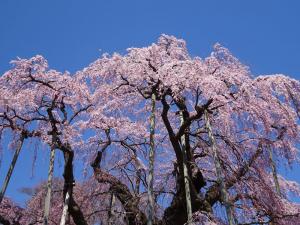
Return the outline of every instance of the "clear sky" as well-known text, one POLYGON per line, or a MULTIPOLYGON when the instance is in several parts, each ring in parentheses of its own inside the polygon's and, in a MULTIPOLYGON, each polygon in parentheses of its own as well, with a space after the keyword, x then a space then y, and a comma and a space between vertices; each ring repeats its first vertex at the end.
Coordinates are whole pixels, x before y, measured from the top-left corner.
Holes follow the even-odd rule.
MULTIPOLYGON (((64 0, 0 0, 0 74, 10 68, 9 61, 18 57, 29 57, 40 54, 47 58, 51 68, 62 71, 66 70, 73 72, 81 69, 105 52, 125 52, 126 48, 146 46, 156 41, 161 33, 169 34, 185 39, 191 54, 203 57, 208 55, 214 43, 218 42, 230 49, 242 62, 249 66, 255 75, 264 74, 283 73, 300 80, 300 0, 292 0, 180 0, 64 0)), ((47 154, 43 153, 38 156, 43 159, 36 167, 36 177, 30 180, 31 169, 26 170, 31 163, 33 153, 32 149, 26 149, 21 155, 12 181, 7 193, 21 203, 26 198, 17 191, 21 186, 29 186, 33 183, 47 176, 47 154)), ((7 164, 12 156, 4 149, 3 164, 0 169, 0 180, 2 184, 3 176, 7 169, 7 164)), ((296 172, 288 175, 300 182, 300 174, 296 172)))

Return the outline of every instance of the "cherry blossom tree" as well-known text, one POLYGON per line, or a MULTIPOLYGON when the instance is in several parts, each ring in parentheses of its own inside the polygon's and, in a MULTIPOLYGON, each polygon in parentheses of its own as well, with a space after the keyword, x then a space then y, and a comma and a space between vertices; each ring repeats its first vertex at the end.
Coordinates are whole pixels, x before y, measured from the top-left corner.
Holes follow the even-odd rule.
POLYGON ((65 181, 64 190, 64 198, 68 192, 70 196, 69 209, 68 211, 76 221, 76 224, 86 224, 81 211, 72 197, 72 192, 74 183, 73 164, 74 151, 75 143, 79 143, 80 135, 79 131, 74 124, 79 116, 81 116, 90 106, 88 96, 85 95, 85 87, 78 85, 78 82, 67 73, 62 74, 56 71, 48 69, 47 61, 42 56, 37 56, 28 60, 24 59, 19 59, 13 62, 16 66, 1 77, 1 94, 3 103, 1 109, 1 127, 2 135, 8 135, 5 133, 10 132, 22 138, 34 137, 39 139, 43 143, 51 147, 51 149, 58 149, 63 152, 65 161, 64 176, 65 181), (76 138, 79 142, 74 141, 76 138))
MULTIPOLYGON (((244 65, 220 44, 216 44, 212 53, 206 58, 193 57, 189 54, 184 41, 168 35, 162 35, 156 43, 144 48, 130 48, 125 55, 116 53, 112 55, 105 54, 87 67, 73 75, 50 70, 45 59, 41 56, 13 61, 15 66, 0 78, 1 103, 0 110, 2 138, 11 138, 14 144, 23 133, 26 138, 34 138, 45 144, 47 150, 56 149, 63 153, 65 161, 63 181, 54 182, 53 189, 63 186, 62 191, 53 193, 51 202, 55 202, 55 207, 50 210, 49 223, 58 224, 65 208, 65 223, 86 224, 101 223, 130 224, 147 224, 147 218, 151 218, 152 224, 170 224, 174 225, 193 224, 297 224, 300 216, 300 206, 290 199, 291 192, 299 196, 300 188, 297 183, 286 179, 277 172, 280 165, 291 165, 298 162, 300 82, 281 74, 253 76, 248 67, 244 65), (92 175, 87 183, 74 185, 73 163, 74 157, 83 162, 92 175), (84 193, 84 203, 76 193, 84 193), (106 193, 95 198, 99 189, 106 193), (116 221, 117 215, 122 215, 122 220, 116 221), (152 210, 148 211, 148 205, 152 205, 154 199, 152 210), (100 201, 92 205, 95 199, 100 201), (64 201, 69 194, 69 201, 64 201)), ((42 203, 46 196, 46 191, 39 188, 39 197, 33 196, 25 208, 20 210, 25 216, 23 221, 43 221, 42 203)), ((12 224, 10 217, 0 214, 2 220, 12 224)), ((29 224, 34 222, 21 222, 21 224, 29 224)))
MULTIPOLYGON (((184 162, 182 154, 182 145, 181 136, 185 136, 190 186, 193 212, 206 212, 214 216, 215 207, 218 203, 226 204, 221 197, 220 183, 215 173, 216 169, 213 160, 213 154, 208 132, 205 128, 204 112, 208 110, 211 123, 213 135, 216 141, 224 185, 227 190, 229 204, 233 209, 234 219, 240 223, 269 222, 288 215, 299 216, 298 207, 295 203, 292 208, 296 210, 292 213, 282 210, 285 206, 275 189, 273 178, 270 183, 265 183, 266 187, 255 190, 269 177, 273 163, 268 156, 270 146, 278 161, 290 164, 298 160, 298 152, 296 146, 299 140, 298 130, 299 94, 299 82, 286 76, 278 74, 273 75, 253 77, 247 67, 239 62, 227 49, 217 44, 210 56, 204 59, 191 57, 186 49, 185 42, 170 36, 162 35, 157 43, 145 48, 131 48, 126 55, 115 54, 111 56, 105 55, 85 69, 79 74, 90 78, 92 86, 96 89, 106 89, 110 97, 117 98, 118 104, 113 105, 122 113, 116 115, 116 119, 131 112, 135 108, 135 116, 130 116, 131 120, 138 124, 143 115, 138 116, 138 112, 149 112, 151 93, 155 93, 160 114, 157 118, 157 142, 161 143, 161 153, 167 153, 168 157, 164 158, 164 164, 170 165, 169 172, 174 168, 173 172, 176 185, 170 187, 174 194, 170 205, 164 210, 163 221, 170 224, 184 224, 187 220, 187 215, 185 202, 184 173, 184 162), (255 195, 260 193, 274 200, 278 211, 265 205, 263 198, 255 195), (179 112, 183 113, 184 123, 180 124, 179 112)), ((101 98, 103 100, 102 105, 108 100, 101 98)), ((157 163, 156 167, 162 166, 157 163)))

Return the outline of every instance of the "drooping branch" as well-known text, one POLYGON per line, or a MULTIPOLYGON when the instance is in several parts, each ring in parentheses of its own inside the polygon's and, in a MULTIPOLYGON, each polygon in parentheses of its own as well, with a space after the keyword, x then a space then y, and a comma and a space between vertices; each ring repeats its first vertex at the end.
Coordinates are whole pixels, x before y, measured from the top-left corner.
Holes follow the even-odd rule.
POLYGON ((71 117, 69 121, 69 124, 71 124, 74 119, 81 113, 88 110, 88 109, 94 105, 90 104, 88 105, 87 106, 80 109, 74 113, 71 117))
POLYGON ((56 87, 55 89, 54 86, 50 83, 54 83, 56 81, 46 81, 40 80, 36 78, 32 75, 32 70, 33 69, 29 68, 28 75, 29 80, 24 83, 23 85, 26 85, 28 83, 32 83, 30 82, 37 83, 38 83, 51 89, 55 91, 56 91, 56 87))
MULTIPOLYGON (((225 183, 226 189, 228 189, 230 188, 242 179, 248 172, 257 158, 261 155, 263 150, 261 140, 258 144, 257 150, 255 152, 248 161, 243 164, 232 177, 228 179, 225 183)), ((216 202, 221 200, 220 190, 219 189, 218 184, 215 184, 211 186, 206 193, 205 197, 205 201, 209 203, 212 207, 216 202)))

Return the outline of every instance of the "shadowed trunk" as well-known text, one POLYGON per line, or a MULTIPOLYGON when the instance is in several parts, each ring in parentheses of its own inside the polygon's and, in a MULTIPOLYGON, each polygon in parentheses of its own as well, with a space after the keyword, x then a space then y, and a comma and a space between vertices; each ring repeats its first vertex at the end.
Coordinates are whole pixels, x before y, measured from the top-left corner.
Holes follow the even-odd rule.
POLYGON ((189 141, 189 136, 185 135, 184 139, 185 143, 184 148, 185 146, 186 158, 187 162, 184 170, 184 160, 182 152, 182 142, 181 138, 186 132, 189 128, 193 120, 199 119, 203 114, 205 108, 209 106, 212 101, 208 101, 208 103, 202 107, 197 107, 197 114, 193 116, 190 116, 187 110, 186 106, 184 102, 179 100, 176 104, 182 113, 183 120, 178 132, 175 134, 172 127, 168 117, 168 112, 170 107, 166 100, 164 95, 161 100, 163 106, 163 110, 161 116, 169 135, 169 137, 177 159, 175 171, 176 175, 176 193, 172 200, 171 204, 165 211, 163 216, 163 220, 165 224, 170 225, 182 225, 188 221, 188 218, 186 202, 186 192, 185 190, 188 185, 190 191, 191 209, 189 209, 193 212, 200 210, 200 209, 208 211, 210 210, 209 204, 202 200, 200 198, 198 194, 201 188, 205 186, 206 184, 201 172, 194 162, 195 160, 192 155, 189 141), (189 177, 190 179, 186 183, 184 177, 189 177), (184 175, 186 172, 187 176, 184 175))
MULTIPOLYGON (((184 175, 179 173, 178 174, 176 180, 176 193, 172 200, 171 204, 165 211, 163 216, 163 220, 164 224, 169 225, 181 225, 185 224, 188 220, 187 210, 186 205, 186 197, 185 188, 184 175)), ((195 212, 199 210, 203 210, 208 212, 211 210, 211 206, 207 202, 202 199, 198 196, 199 191, 196 191, 196 187, 204 187, 206 183, 205 182, 201 172, 198 167, 188 165, 187 167, 190 179, 189 185, 190 189, 191 201, 192 212, 195 212)))
POLYGON ((76 225, 87 225, 87 222, 85 221, 84 216, 80 208, 76 202, 73 198, 73 188, 75 184, 75 182, 73 172, 73 164, 74 152, 70 150, 70 145, 68 150, 65 149, 63 150, 65 163, 64 172, 63 176, 65 181, 64 186, 63 194, 64 200, 65 201, 64 206, 68 207, 68 211, 76 225))
POLYGON ((11 225, 11 223, 3 217, 1 215, 0 218, 0 223, 3 225, 11 225))
POLYGON ((129 225, 144 225, 148 222, 147 221, 145 214, 139 210, 138 204, 139 202, 139 198, 133 196, 130 191, 128 187, 112 175, 98 168, 94 167, 94 175, 96 180, 100 183, 108 183, 111 185, 110 188, 110 192, 114 193, 115 195, 119 200, 123 206, 125 211, 126 211, 127 219, 129 223, 129 225))

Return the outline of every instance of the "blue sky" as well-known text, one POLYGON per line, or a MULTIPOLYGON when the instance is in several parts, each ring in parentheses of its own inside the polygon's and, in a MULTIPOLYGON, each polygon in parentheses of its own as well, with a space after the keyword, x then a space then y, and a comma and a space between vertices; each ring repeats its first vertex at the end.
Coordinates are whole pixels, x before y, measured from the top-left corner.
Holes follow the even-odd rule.
MULTIPOLYGON (((25 58, 40 54, 47 58, 51 67, 62 71, 67 70, 73 72, 81 69, 105 52, 125 52, 126 48, 146 46, 156 41, 161 33, 169 34, 185 39, 191 54, 203 57, 209 54, 214 43, 218 42, 227 47, 244 63, 249 66, 254 74, 267 74, 282 73, 300 79, 300 0, 283 1, 277 0, 225 0, 181 0, 126 0, 47 0, 0 0, 0 75, 10 68, 9 61, 19 56, 25 58)), ((33 153, 32 149, 26 149, 22 153, 7 194, 22 203, 26 197, 16 192, 21 186, 28 186, 46 177, 47 169, 47 152, 39 154, 39 158, 46 159, 38 163, 35 178, 30 179, 31 170, 27 169, 31 162, 33 153)), ((1 183, 12 154, 4 150, 3 163, 0 169, 0 178, 1 183)), ((296 172, 287 174, 300 182, 300 174, 296 172)), ((56 174, 61 174, 59 169, 56 174)))

